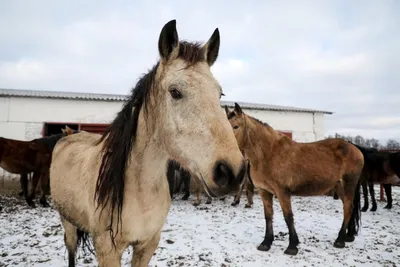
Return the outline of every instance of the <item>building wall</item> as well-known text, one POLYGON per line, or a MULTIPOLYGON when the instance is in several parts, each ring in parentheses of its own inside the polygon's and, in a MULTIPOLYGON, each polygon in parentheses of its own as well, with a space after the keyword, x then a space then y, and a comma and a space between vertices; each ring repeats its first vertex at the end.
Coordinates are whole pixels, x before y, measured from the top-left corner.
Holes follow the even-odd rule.
MULTIPOLYGON (((112 101, 98 101, 53 99, 28 98, 0 98, 0 136, 22 140, 30 140, 41 136, 44 122, 81 123, 110 123, 122 107, 122 102, 112 101)), ((323 139, 324 135, 324 115, 319 113, 314 114, 310 113, 287 112, 283 112, 259 110, 249 110, 243 109, 246 113, 268 123, 277 130, 292 132, 294 140, 300 142, 308 142, 323 139)))

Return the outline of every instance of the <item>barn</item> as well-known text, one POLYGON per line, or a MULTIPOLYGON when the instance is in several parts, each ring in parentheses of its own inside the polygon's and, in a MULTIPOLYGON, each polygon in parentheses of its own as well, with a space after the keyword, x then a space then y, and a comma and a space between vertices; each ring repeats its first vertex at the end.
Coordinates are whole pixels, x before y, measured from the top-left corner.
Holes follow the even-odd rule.
MULTIPOLYGON (((58 133, 67 125, 74 130, 83 130, 95 133, 102 133, 121 108, 126 96, 122 95, 67 92, 5 89, 0 89, 0 137, 22 140, 29 140, 58 133)), ((324 115, 333 112, 312 109, 264 104, 245 103, 237 101, 246 113, 255 117, 262 121, 267 122, 273 127, 298 142, 309 142, 324 139, 324 115)), ((234 102, 221 101, 221 109, 224 105, 233 108, 234 102)))

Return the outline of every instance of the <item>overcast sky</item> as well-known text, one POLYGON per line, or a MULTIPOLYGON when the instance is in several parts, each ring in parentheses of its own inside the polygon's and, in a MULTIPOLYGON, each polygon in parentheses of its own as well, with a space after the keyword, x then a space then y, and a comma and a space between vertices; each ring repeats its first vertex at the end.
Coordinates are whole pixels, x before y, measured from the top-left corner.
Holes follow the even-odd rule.
POLYGON ((178 33, 181 39, 206 41, 217 26, 220 30, 221 38, 220 56, 212 70, 222 85, 226 95, 222 100, 227 100, 295 106, 333 111, 335 115, 326 115, 326 135, 336 132, 343 134, 361 134, 367 137, 375 137, 384 141, 388 138, 400 139, 400 1, 393 0, 333 1, 205 1, 87 1, 22 1, 0 1, 0 88, 52 90, 127 94, 137 80, 138 76, 153 66, 158 58, 157 42, 162 26, 171 19, 177 19, 178 33))

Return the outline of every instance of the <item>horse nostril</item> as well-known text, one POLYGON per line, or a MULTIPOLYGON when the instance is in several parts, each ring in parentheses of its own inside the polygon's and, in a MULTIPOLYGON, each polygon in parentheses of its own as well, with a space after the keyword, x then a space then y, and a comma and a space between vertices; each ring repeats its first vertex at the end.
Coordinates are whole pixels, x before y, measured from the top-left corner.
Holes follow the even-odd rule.
POLYGON ((231 167, 228 165, 222 162, 217 162, 214 169, 214 180, 217 185, 221 187, 227 186, 227 185, 231 184, 234 179, 235 178, 231 167))

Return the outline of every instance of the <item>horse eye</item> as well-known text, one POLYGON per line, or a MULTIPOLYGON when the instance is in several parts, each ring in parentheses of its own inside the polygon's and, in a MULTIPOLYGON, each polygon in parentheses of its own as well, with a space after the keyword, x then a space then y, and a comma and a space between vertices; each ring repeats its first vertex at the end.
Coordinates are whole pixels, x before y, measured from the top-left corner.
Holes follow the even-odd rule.
POLYGON ((232 128, 234 129, 238 129, 239 127, 240 126, 236 125, 232 128))
POLYGON ((174 88, 170 90, 170 92, 171 96, 175 99, 180 99, 182 98, 182 94, 176 89, 174 88))

